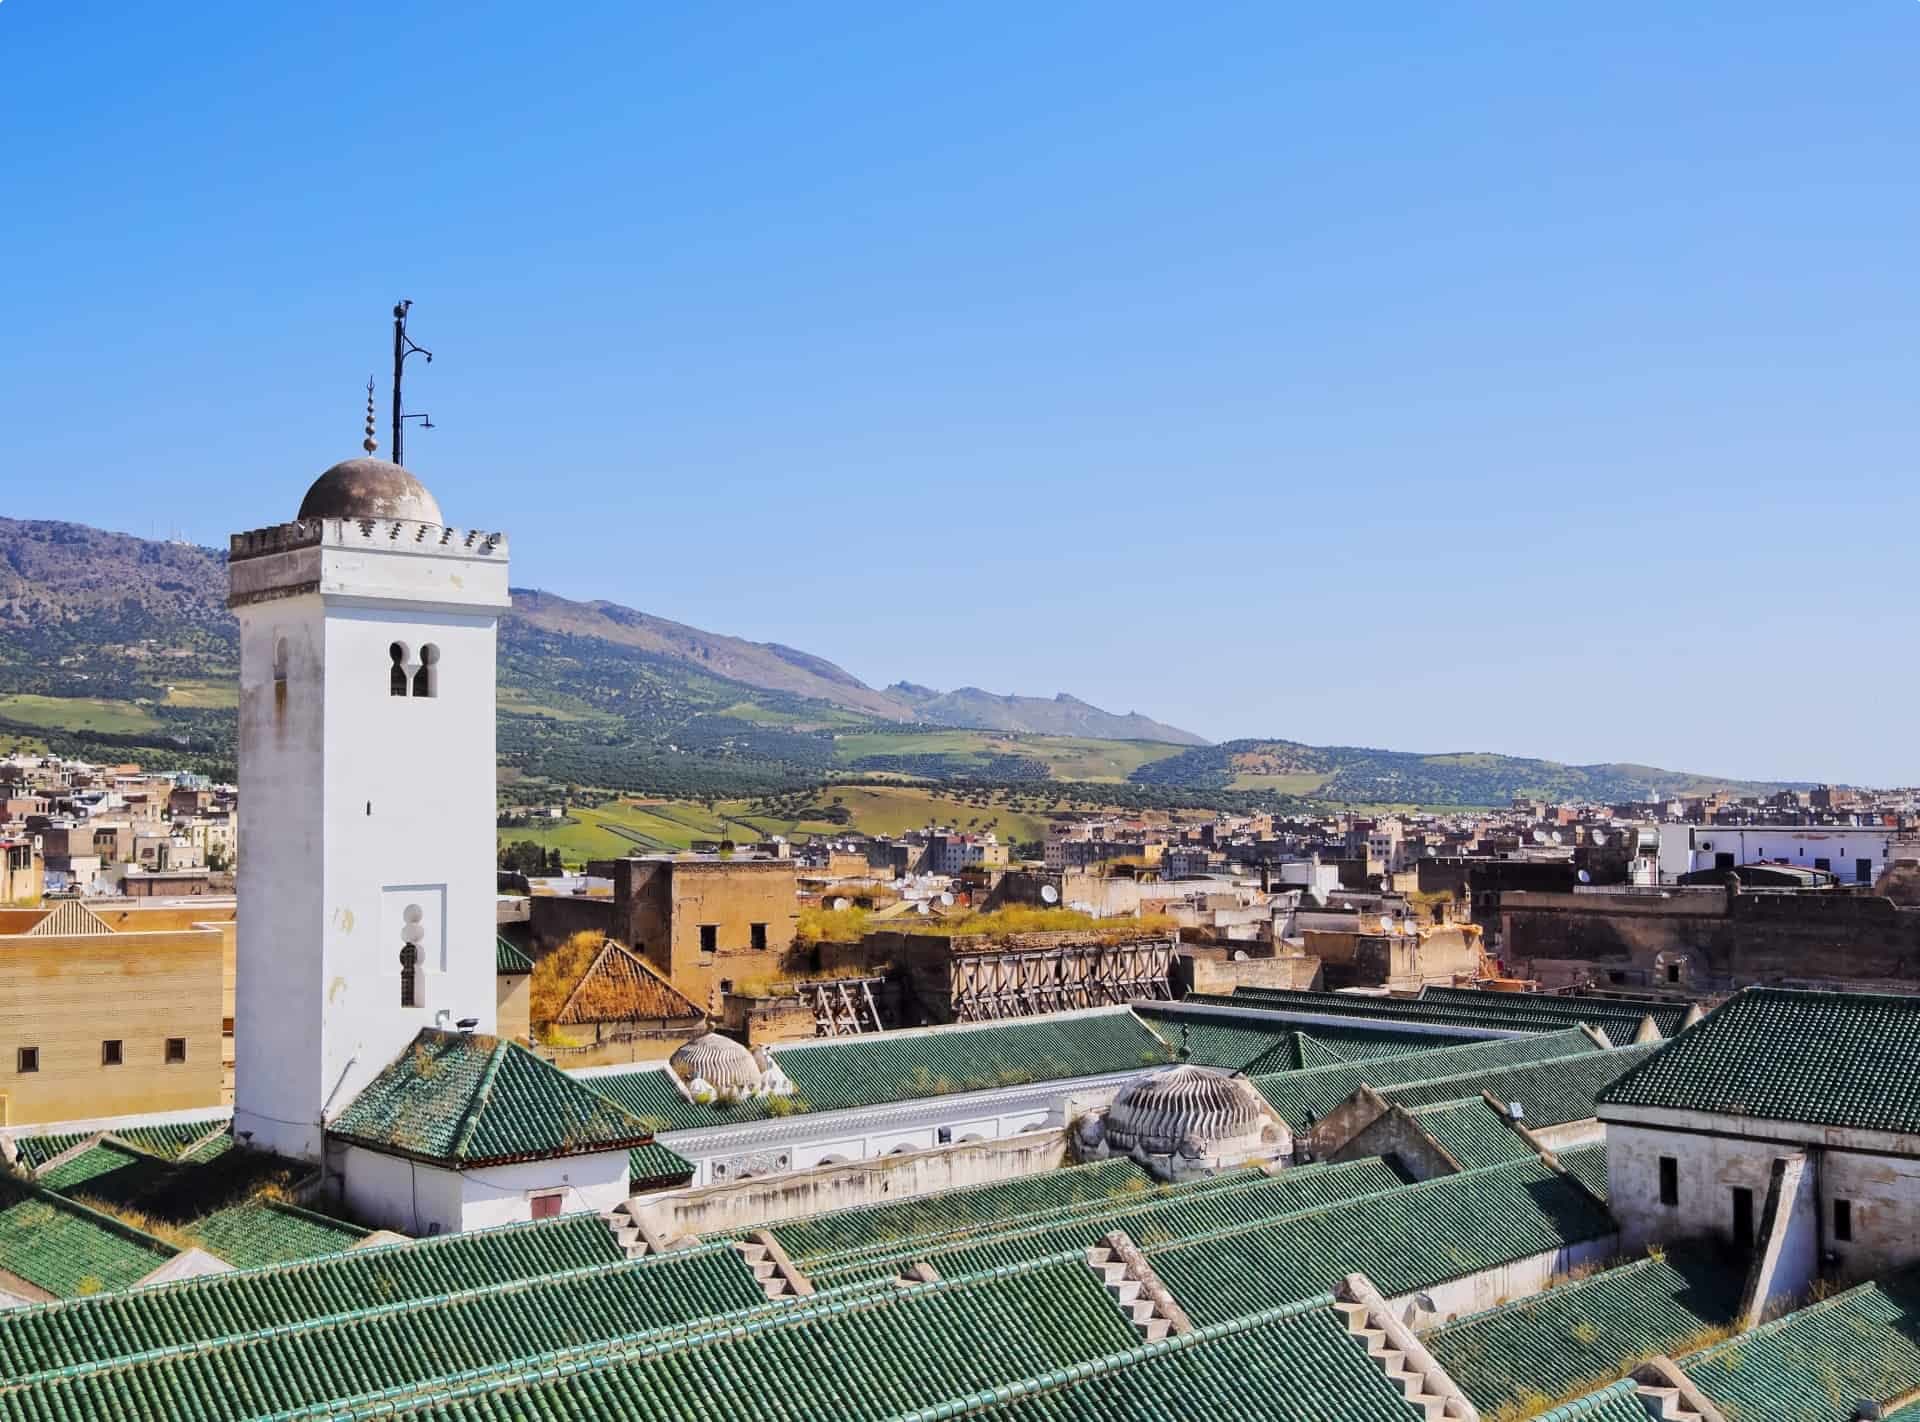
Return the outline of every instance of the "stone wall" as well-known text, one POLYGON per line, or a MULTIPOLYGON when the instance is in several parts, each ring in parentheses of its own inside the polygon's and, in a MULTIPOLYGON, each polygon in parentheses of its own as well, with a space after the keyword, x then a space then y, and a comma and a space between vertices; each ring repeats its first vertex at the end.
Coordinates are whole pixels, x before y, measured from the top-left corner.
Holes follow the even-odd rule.
POLYGON ((1319 958, 1303 955, 1234 959, 1232 949, 1188 946, 1183 946, 1175 962, 1174 989, 1178 996, 1186 992, 1227 994, 1239 985, 1296 990, 1318 990, 1321 985, 1321 966, 1319 958))
POLYGON ((1004 1138, 909 1152, 722 1184, 696 1187, 646 1196, 638 1211, 643 1223, 667 1237, 752 1227, 824 1212, 889 1203, 947 1189, 984 1185, 1060 1168, 1067 1163, 1067 1132, 1053 1128, 1004 1138))

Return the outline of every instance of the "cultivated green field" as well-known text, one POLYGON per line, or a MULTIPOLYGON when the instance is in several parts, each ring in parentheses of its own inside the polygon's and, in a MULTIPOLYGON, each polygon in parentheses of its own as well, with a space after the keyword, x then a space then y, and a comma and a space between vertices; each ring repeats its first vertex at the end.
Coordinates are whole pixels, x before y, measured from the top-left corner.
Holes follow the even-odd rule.
POLYGON ((944 755, 985 767, 991 756, 1013 755, 1044 762, 1056 779, 1122 783, 1137 767, 1178 754, 1184 747, 1159 742, 1103 740, 1079 737, 1005 734, 989 731, 956 729, 948 731, 918 732, 864 731, 843 733, 835 737, 835 763, 845 766, 869 756, 944 755))
POLYGON ((137 733, 155 730, 160 722, 144 708, 131 702, 89 698, 51 697, 27 693, 0 695, 0 719, 52 729, 86 730, 111 733, 137 733))
POLYGON ((169 687, 164 705, 200 709, 235 708, 239 702, 237 680, 220 681, 191 681, 174 683, 169 687))

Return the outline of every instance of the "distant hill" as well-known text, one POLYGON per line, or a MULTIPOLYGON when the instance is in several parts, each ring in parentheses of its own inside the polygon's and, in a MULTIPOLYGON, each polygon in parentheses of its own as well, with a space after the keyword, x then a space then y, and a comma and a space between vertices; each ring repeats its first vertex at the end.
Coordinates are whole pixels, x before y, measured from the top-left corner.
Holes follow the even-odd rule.
POLYGON ((1623 802, 1724 789, 1744 794, 1809 787, 1809 783, 1740 781, 1624 763, 1580 765, 1486 753, 1423 754, 1356 747, 1315 747, 1285 740, 1237 740, 1190 750, 1136 767, 1128 777, 1133 783, 1197 791, 1270 791, 1345 803, 1444 806, 1504 805, 1517 796, 1623 802))
POLYGON ((948 726, 1113 740, 1143 740, 1195 746, 1207 745, 1203 737, 1134 712, 1122 715, 1104 711, 1062 691, 1051 699, 1013 695, 997 695, 970 686, 946 693, 900 681, 886 688, 889 694, 911 705, 919 721, 948 726))

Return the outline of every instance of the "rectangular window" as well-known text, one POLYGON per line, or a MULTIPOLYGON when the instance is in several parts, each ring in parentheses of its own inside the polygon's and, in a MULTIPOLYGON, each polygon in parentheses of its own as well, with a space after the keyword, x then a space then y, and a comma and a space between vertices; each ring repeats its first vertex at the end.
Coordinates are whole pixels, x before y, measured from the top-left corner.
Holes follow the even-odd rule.
POLYGON ((1844 1199, 1836 1199, 1833 1203, 1833 1237, 1836 1242, 1852 1242, 1851 1208, 1851 1201, 1844 1199))
POLYGON ((531 1217, 536 1220, 552 1218, 560 1214, 563 1201, 563 1193, 556 1192, 532 1196, 531 1201, 531 1217))
POLYGON ((1667 982, 1677 984, 1680 980, 1680 966, 1676 963, 1667 965, 1667 982))
POLYGON ((700 925, 700 950, 704 953, 717 953, 718 939, 718 926, 710 924, 700 925))
POLYGON ((1678 1158, 1662 1156, 1659 1161, 1659 1193, 1660 1203, 1665 1206, 1678 1206, 1678 1158))
POLYGON ((187 1061, 187 1039, 180 1037, 166 1038, 164 1059, 167 1064, 179 1064, 187 1061))
POLYGON ((952 1127, 942 1126, 937 1129, 937 1142, 941 1145, 947 1145, 952 1143, 952 1127))
POLYGON ((752 923, 750 927, 750 941, 752 949, 756 951, 765 951, 767 947, 767 923, 752 923))
POLYGON ((1741 1249, 1751 1249, 1754 1240, 1753 1195, 1752 1189, 1735 1186, 1732 1190, 1732 1218, 1733 1240, 1735 1247, 1741 1249))
POLYGON ((36 1073, 39 1069, 39 1047, 20 1047, 17 1052, 16 1069, 19 1074, 36 1073))
POLYGON ((123 1060, 122 1039, 107 1039, 102 1041, 101 1056, 102 1065, 110 1067, 121 1065, 123 1060))

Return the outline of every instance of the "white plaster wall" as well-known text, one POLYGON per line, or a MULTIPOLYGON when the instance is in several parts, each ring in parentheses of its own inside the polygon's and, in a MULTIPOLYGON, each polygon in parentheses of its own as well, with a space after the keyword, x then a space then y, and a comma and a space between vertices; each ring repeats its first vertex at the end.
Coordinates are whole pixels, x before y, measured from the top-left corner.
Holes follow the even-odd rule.
POLYGON ((1842 1280, 1849 1283, 1920 1262, 1920 1159, 1829 1150, 1814 1154, 1820 1206, 1819 1235, 1822 1251, 1834 1254, 1842 1280), (1833 1203, 1841 1198, 1851 1203, 1852 1242, 1833 1239, 1833 1203))
MULTIPOLYGON (((1769 1239, 1761 1265, 1762 1309, 1771 1306, 1792 1307, 1804 1298, 1820 1269, 1818 1181, 1817 1162, 1804 1156, 1804 1164, 1796 1189, 1793 1171, 1786 1172, 1783 1183, 1794 1192, 1785 1203, 1786 1219, 1777 1239, 1769 1239)), ((1756 1205, 1756 1229, 1764 1234, 1766 1198, 1761 1196, 1756 1205)))
POLYGON ((319 547, 234 564, 234 586, 243 593, 317 584, 318 591, 241 605, 240 788, 248 804, 247 840, 239 862, 235 1042, 236 1130, 253 1132, 253 1143, 295 1157, 318 1158, 321 1118, 336 1113, 441 1010, 494 1030, 493 871, 495 617, 508 604, 506 547, 432 525, 328 521, 319 547), (399 940, 390 919, 417 896, 434 916, 419 1009, 399 1006, 399 940), (389 695, 390 642, 439 647, 436 696, 389 695), (274 645, 284 636, 290 653, 284 697, 274 687, 274 645))
POLYGON ((625 1150, 484 1168, 461 1174, 461 1229, 470 1230, 532 1219, 532 1195, 563 1191, 561 1213, 610 1211, 628 1197, 628 1155, 625 1150))
POLYGON ((1886 868, 1891 843, 1885 830, 1868 827, 1816 826, 1693 826, 1668 825, 1661 828, 1660 869, 1664 877, 1715 867, 1717 853, 1733 854, 1736 865, 1768 860, 1785 860, 1797 867, 1814 868, 1816 858, 1828 858, 1831 870, 1843 882, 1855 882, 1856 861, 1864 857, 1873 861, 1868 883, 1886 868))
POLYGON ((1609 1234, 1596 1239, 1509 1262, 1481 1272, 1441 1283, 1388 1301, 1395 1315, 1417 1332, 1439 1327, 1465 1316, 1541 1292, 1550 1278, 1586 1264, 1602 1264, 1621 1253, 1620 1236, 1609 1234))
POLYGON ((1742 1186, 1753 1191, 1756 1232, 1763 1214, 1773 1160, 1793 1154, 1797 1148, 1784 1143, 1739 1139, 1656 1129, 1613 1120, 1606 1128, 1609 1206, 1621 1228, 1621 1244, 1628 1253, 1639 1254, 1650 1244, 1679 1239, 1711 1237, 1731 1246, 1733 1222, 1732 1189, 1742 1186), (1678 1163, 1678 1204, 1663 1206, 1659 1198, 1659 1158, 1671 1155, 1678 1163))
POLYGON ((389 1155, 349 1145, 340 1155, 336 1167, 341 1171, 343 1196, 349 1213, 364 1223, 414 1236, 456 1232, 462 1227, 462 1191, 460 1174, 389 1155))

